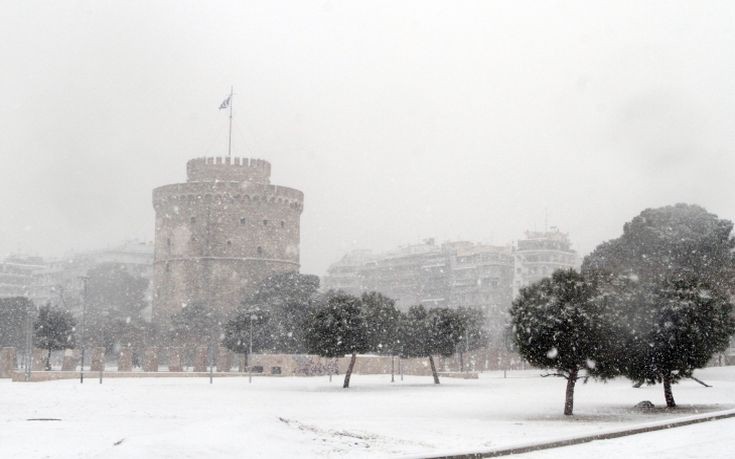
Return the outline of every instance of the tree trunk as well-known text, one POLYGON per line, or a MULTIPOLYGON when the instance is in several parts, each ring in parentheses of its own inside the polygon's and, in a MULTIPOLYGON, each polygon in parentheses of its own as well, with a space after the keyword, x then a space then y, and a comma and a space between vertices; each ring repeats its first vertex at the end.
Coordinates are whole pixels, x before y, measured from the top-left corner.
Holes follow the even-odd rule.
POLYGON ((51 353, 52 352, 50 348, 48 350, 46 361, 46 371, 51 371, 52 368, 51 367, 50 361, 51 353))
POLYGON ((433 356, 429 355, 429 359, 433 377, 435 385, 436 384, 440 384, 433 356))
POLYGON ((671 379, 670 374, 667 373, 663 378, 664 391, 667 408, 675 408, 676 406, 671 387, 671 379))
POLYGON ((460 371, 463 372, 464 372, 464 367, 463 352, 460 351, 459 353, 460 361, 460 371))
POLYGON ((574 391, 578 373, 578 369, 571 370, 567 379, 566 395, 565 399, 564 414, 568 416, 573 414, 574 395, 574 391))
POLYGON ((356 360, 356 353, 353 353, 351 356, 350 362, 346 371, 343 387, 343 388, 347 388, 349 387, 350 379, 356 360))

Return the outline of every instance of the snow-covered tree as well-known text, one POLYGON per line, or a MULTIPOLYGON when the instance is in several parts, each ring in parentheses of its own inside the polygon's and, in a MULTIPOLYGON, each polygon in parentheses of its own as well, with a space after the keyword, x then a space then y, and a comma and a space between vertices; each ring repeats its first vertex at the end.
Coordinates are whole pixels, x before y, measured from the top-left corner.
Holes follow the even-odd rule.
POLYGON ((252 340, 252 352, 258 352, 271 351, 274 347, 273 325, 271 323, 269 312, 257 309, 250 309, 240 308, 230 320, 225 323, 223 345, 234 352, 248 355, 252 340))
POLYGON ((735 331, 735 323, 732 316, 732 305, 728 296, 720 290, 711 288, 697 279, 679 279, 666 283, 642 283, 636 280, 620 281, 603 286, 601 290, 608 292, 601 304, 615 333, 619 366, 623 374, 637 383, 663 383, 666 406, 672 408, 676 406, 671 385, 683 378, 690 377, 695 369, 704 367, 714 353, 724 351, 729 343, 729 338, 735 331))
POLYGON ((306 329, 306 342, 308 351, 324 357, 340 357, 350 353, 351 358, 346 372, 343 387, 348 388, 358 353, 363 353, 370 350, 368 328, 361 299, 343 292, 330 292, 326 297, 326 301, 317 308, 309 318, 306 329))
POLYGON ((735 287, 735 265, 734 261, 735 239, 732 235, 733 222, 720 218, 697 205, 677 204, 654 209, 647 209, 623 226, 623 234, 618 238, 601 244, 583 260, 582 272, 596 277, 623 276, 636 279, 643 283, 666 283, 680 279, 697 278, 714 288, 732 292, 735 287))
POLYGON ((678 205, 646 210, 624 226, 622 237, 600 245, 583 262, 583 271, 597 280, 603 295, 601 299, 611 324, 617 324, 621 368, 625 375, 639 383, 663 383, 667 407, 676 407, 670 384, 691 375, 694 369, 703 367, 714 353, 724 350, 733 331, 731 296, 733 292, 733 251, 735 240, 731 235, 733 226, 730 221, 720 219, 697 205, 678 205))
POLYGON ((73 316, 70 312, 64 310, 52 308, 49 304, 40 308, 38 312, 38 316, 34 322, 34 343, 36 347, 47 350, 46 365, 46 370, 51 370, 50 358, 52 351, 56 350, 73 349, 75 346, 75 339, 74 334, 76 322, 73 316))
POLYGON ((319 276, 302 274, 294 272, 272 274, 258 286, 253 294, 244 299, 240 309, 245 310, 259 309, 269 318, 267 331, 271 338, 266 347, 274 352, 291 353, 302 353, 306 351, 305 339, 304 335, 306 322, 316 299, 316 295, 319 288, 319 276))
POLYGON ((489 333, 487 325, 487 319, 482 309, 469 307, 461 307, 457 309, 457 313, 463 325, 464 333, 457 348, 460 358, 460 367, 464 371, 464 352, 475 350, 487 346, 489 341, 489 333))
POLYGON ((135 321, 140 318, 140 313, 146 305, 145 294, 148 287, 148 280, 139 275, 134 275, 128 272, 123 264, 112 263, 104 263, 93 267, 88 271, 87 292, 87 300, 89 307, 90 318, 93 319, 98 315, 106 316, 112 319, 121 319, 128 322, 135 321))
POLYGON ((572 416, 575 385, 583 370, 587 376, 606 378, 614 376, 617 371, 616 363, 611 344, 612 339, 597 302, 593 301, 597 293, 594 285, 574 270, 557 270, 551 276, 521 290, 510 310, 515 347, 523 358, 536 367, 554 370, 553 375, 567 379, 564 414, 572 416))
POLYGON ((169 333, 169 337, 175 344, 186 346, 196 346, 205 344, 209 344, 219 339, 221 328, 220 317, 205 304, 198 302, 194 302, 184 306, 181 310, 171 316, 169 333))
POLYGON ((377 292, 365 292, 361 297, 362 309, 366 326, 368 345, 370 351, 380 354, 394 355, 397 351, 397 347, 399 343, 398 329, 400 317, 400 312, 396 309, 394 300, 377 292))
POLYGON ((26 329, 26 322, 29 312, 34 310, 34 305, 27 297, 10 297, 8 298, 0 298, 0 347, 8 346, 20 349, 24 347, 25 343, 26 329))
POLYGON ((422 305, 413 306, 401 317, 400 332, 400 352, 403 357, 424 357, 429 359, 435 385, 440 383, 433 356, 438 355, 447 357, 453 355, 465 332, 463 321, 457 311, 446 308, 436 308, 428 310, 422 305))

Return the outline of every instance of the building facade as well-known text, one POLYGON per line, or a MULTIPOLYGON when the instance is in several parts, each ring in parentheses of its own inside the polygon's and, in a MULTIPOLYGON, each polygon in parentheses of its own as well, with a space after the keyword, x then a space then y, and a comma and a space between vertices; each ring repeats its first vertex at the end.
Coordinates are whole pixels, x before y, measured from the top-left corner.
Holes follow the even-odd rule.
POLYGON ((515 251, 516 263, 515 278, 513 286, 514 297, 519 293, 520 289, 551 275, 557 269, 579 268, 579 260, 576 252, 571 247, 571 243, 567 234, 560 231, 555 227, 551 227, 550 230, 541 232, 535 231, 527 231, 524 239, 518 240, 515 251))
POLYGON ((29 297, 37 306, 48 304, 65 308, 80 316, 81 312, 83 295, 83 277, 87 276, 91 269, 106 264, 114 264, 124 269, 128 274, 146 279, 149 283, 145 298, 147 305, 142 314, 145 319, 150 320, 151 308, 151 282, 153 270, 153 243, 131 240, 106 248, 81 252, 71 253, 61 258, 47 261, 42 268, 34 272, 34 278, 29 297))
POLYGON ((17 256, 9 256, 0 262, 0 298, 15 297, 30 297, 33 288, 34 278, 34 274, 45 267, 43 259, 39 257, 17 256))
POLYGON ((266 160, 224 157, 191 159, 187 164, 187 182, 157 187, 153 192, 155 225, 153 280, 153 321, 164 321, 187 305, 196 302, 203 303, 218 313, 225 314, 233 310, 256 285, 273 272, 299 271, 300 218, 303 208, 303 193, 295 189, 270 184, 271 165, 266 160))
POLYGON ((512 281, 514 266, 512 246, 495 246, 465 242, 449 242, 439 245, 431 238, 420 244, 406 246, 390 252, 375 254, 365 251, 351 252, 332 265, 323 279, 324 288, 344 291, 357 295, 369 291, 378 291, 396 300, 398 307, 404 310, 413 305, 422 304, 427 307, 473 307, 483 309, 490 315, 507 310, 512 298, 512 281))
POLYGON ((355 295, 370 291, 377 291, 396 300, 398 307, 404 310, 413 305, 422 304, 427 307, 469 307, 482 309, 488 319, 488 327, 497 332, 504 326, 513 299, 521 288, 548 276, 558 268, 578 268, 578 258, 566 234, 553 227, 548 232, 526 232, 526 236, 515 245, 497 246, 460 241, 437 245, 433 239, 427 239, 424 243, 402 247, 393 251, 377 254, 364 250, 351 252, 329 267, 321 282, 325 289, 342 290, 355 295))

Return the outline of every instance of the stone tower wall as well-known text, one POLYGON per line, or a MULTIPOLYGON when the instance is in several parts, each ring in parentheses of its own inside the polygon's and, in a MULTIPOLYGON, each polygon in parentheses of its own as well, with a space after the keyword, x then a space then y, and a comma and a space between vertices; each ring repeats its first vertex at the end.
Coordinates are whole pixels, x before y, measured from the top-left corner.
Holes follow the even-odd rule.
POLYGON ((270 163, 264 160, 244 158, 214 157, 194 158, 187 162, 187 181, 191 182, 200 181, 237 181, 241 182, 246 181, 259 184, 269 184, 271 167, 270 163))
POLYGON ((294 189, 269 184, 270 164, 265 161, 236 158, 229 162, 227 158, 203 158, 188 162, 188 182, 158 187, 153 192, 153 203, 156 215, 154 262, 154 319, 159 323, 166 320, 185 305, 200 301, 222 314, 232 311, 259 282, 274 272, 299 271, 300 216, 303 208, 303 192, 294 189))

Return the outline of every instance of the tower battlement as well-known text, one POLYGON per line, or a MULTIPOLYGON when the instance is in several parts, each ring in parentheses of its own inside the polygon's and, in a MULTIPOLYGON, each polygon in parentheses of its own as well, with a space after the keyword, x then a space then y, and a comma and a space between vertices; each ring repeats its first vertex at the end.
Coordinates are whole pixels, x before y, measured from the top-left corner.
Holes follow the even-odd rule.
POLYGON ((270 180, 271 164, 267 161, 260 159, 247 158, 213 157, 201 157, 187 161, 187 182, 196 182, 227 181, 250 182, 260 184, 269 184, 270 180))

